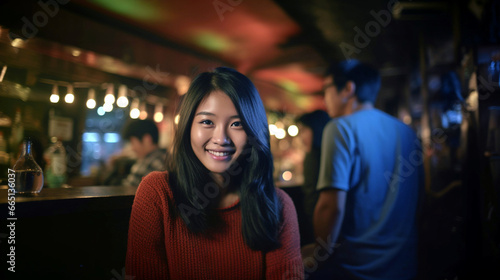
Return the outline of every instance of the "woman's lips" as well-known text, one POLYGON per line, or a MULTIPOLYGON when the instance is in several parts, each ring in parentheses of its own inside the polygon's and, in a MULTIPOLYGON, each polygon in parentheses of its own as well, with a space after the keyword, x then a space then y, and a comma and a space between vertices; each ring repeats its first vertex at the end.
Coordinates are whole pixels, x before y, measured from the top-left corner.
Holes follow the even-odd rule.
POLYGON ((218 160, 226 160, 236 151, 220 151, 210 150, 206 150, 210 155, 213 159, 218 160))

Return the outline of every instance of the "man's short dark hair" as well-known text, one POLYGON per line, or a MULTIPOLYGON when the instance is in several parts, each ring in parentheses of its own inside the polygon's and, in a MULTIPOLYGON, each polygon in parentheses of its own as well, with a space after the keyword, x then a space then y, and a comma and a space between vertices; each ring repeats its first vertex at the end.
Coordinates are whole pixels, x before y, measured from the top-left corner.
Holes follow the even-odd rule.
POLYGON ((154 121, 146 119, 147 120, 133 120, 128 123, 125 127, 122 133, 122 137, 128 141, 131 137, 135 137, 142 141, 143 135, 149 134, 152 138, 154 144, 158 144, 158 140, 159 134, 158 129, 154 121))
POLYGON ((355 94, 359 102, 363 103, 368 101, 374 104, 381 85, 381 78, 378 71, 367 64, 366 64, 353 59, 336 63, 332 63, 328 68, 324 77, 333 76, 333 82, 339 91, 345 87, 347 82, 350 81, 354 82, 355 86, 355 94))

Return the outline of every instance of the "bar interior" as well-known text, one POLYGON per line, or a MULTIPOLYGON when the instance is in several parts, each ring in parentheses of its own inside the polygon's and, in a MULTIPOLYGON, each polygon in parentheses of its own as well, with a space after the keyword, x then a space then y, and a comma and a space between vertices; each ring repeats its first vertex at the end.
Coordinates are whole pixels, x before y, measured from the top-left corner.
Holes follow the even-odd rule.
POLYGON ((161 1, 147 0, 54 0, 26 1, 5 0, 0 3, 0 213, 4 224, 0 228, 1 275, 12 277, 7 269, 13 228, 9 228, 9 174, 26 150, 22 140, 31 138, 30 150, 43 175, 39 194, 15 196, 15 267, 19 276, 56 279, 125 279, 125 260, 128 224, 137 186, 121 184, 138 158, 122 132, 130 120, 153 120, 158 130, 158 147, 170 152, 178 118, 178 106, 195 76, 220 66, 231 67, 248 76, 257 88, 265 106, 269 125, 275 184, 291 197, 296 207, 303 246, 310 224, 306 223, 302 188, 306 171, 306 129, 298 122, 301 115, 326 108, 323 96, 323 75, 329 62, 352 58, 367 62, 380 70, 382 85, 375 107, 402 121, 413 129, 422 143, 425 178, 425 197, 421 213, 418 279, 492 279, 500 275, 500 46, 500 2, 495 0, 423 1, 402 0, 300 1, 270 0, 161 1))

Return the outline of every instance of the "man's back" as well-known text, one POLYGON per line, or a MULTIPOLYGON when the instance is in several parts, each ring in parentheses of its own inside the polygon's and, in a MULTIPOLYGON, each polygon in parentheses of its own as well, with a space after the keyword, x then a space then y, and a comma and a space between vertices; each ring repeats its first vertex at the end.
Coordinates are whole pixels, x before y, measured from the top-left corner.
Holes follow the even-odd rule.
POLYGON ((422 158, 420 143, 411 129, 400 121, 376 109, 357 111, 350 115, 333 120, 326 126, 323 135, 323 154, 318 188, 333 188, 343 190, 347 192, 344 218, 338 241, 339 245, 331 259, 331 267, 340 279, 412 279, 416 274, 416 225, 415 220, 420 190, 422 158))

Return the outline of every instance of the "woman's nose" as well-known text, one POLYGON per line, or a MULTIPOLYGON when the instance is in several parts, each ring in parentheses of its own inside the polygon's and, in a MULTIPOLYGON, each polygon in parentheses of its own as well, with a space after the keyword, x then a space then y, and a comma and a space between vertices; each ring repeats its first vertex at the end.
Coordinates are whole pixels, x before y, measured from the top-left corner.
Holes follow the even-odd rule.
POLYGON ((212 139, 212 140, 215 144, 222 145, 226 145, 230 144, 230 140, 225 128, 221 127, 214 129, 214 133, 212 139))

